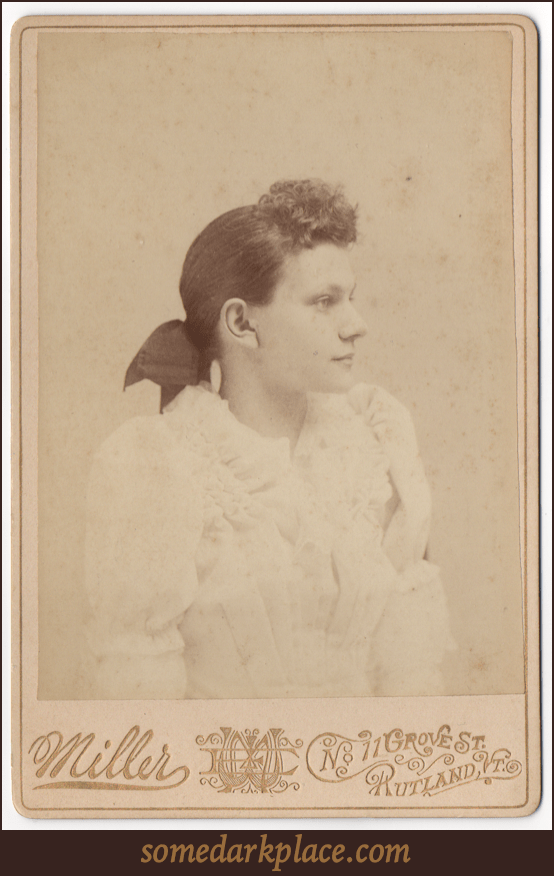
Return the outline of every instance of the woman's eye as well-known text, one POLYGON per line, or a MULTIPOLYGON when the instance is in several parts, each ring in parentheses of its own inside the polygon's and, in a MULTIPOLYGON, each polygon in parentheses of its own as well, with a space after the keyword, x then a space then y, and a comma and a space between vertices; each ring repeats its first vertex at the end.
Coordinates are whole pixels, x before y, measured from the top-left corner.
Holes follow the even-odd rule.
POLYGON ((316 305, 319 309, 324 310, 328 308, 331 302, 331 298, 327 296, 321 298, 316 301, 316 305))

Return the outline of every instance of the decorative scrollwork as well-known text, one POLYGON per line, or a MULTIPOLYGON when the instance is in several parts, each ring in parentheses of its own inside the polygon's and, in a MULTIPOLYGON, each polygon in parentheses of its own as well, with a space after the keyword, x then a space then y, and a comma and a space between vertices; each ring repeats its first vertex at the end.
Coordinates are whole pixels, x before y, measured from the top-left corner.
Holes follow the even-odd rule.
POLYGON ((518 777, 524 771, 521 762, 513 759, 508 749, 500 748, 492 751, 485 746, 485 735, 473 735, 465 730, 459 731, 457 738, 449 724, 441 724, 435 732, 407 733, 397 727, 378 734, 365 730, 358 733, 358 737, 350 737, 328 731, 315 737, 308 746, 306 756, 308 770, 319 782, 338 783, 363 775, 371 795, 387 797, 429 797, 479 781, 491 786, 496 780, 510 780, 518 777))
POLYGON ((455 756, 451 753, 447 753, 438 757, 428 765, 423 764, 423 768, 418 772, 418 776, 428 771, 442 760, 445 766, 449 766, 453 764, 455 760, 455 756))
POLYGON ((418 757, 403 756, 399 754, 394 757, 395 763, 400 766, 402 765, 406 765, 410 771, 414 771, 418 772, 425 768, 425 763, 424 758, 418 757))

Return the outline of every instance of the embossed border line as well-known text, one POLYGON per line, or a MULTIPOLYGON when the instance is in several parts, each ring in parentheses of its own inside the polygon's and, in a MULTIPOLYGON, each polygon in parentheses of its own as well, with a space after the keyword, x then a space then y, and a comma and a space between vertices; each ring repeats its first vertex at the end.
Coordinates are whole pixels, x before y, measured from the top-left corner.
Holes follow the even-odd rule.
MULTIPOLYGON (((19 718, 19 774, 21 803, 27 811, 74 812, 229 812, 244 811, 244 807, 76 807, 30 807, 23 800, 23 771, 22 618, 23 506, 22 483, 23 452, 22 443, 22 200, 22 123, 23 35, 27 31, 116 30, 122 32, 131 30, 173 32, 210 29, 224 32, 230 30, 292 31, 297 30, 371 32, 386 30, 405 32, 424 29, 428 31, 463 29, 469 32, 484 28, 496 32, 509 32, 515 27, 523 33, 523 286, 521 294, 523 298, 523 392, 523 477, 520 476, 520 507, 523 511, 522 573, 523 601, 525 732, 526 793, 524 803, 510 806, 489 805, 421 807, 363 806, 310 806, 248 807, 248 812, 299 812, 340 811, 367 814, 377 810, 407 814, 450 810, 459 811, 515 810, 524 808, 529 800, 528 595, 528 445, 527 293, 527 248, 528 244, 527 205, 527 30, 513 19, 519 16, 504 15, 494 22, 495 15, 482 15, 488 21, 476 21, 470 13, 464 21, 446 21, 447 16, 429 15, 426 21, 386 22, 356 22, 352 19, 366 16, 346 16, 350 21, 343 23, 327 22, 320 16, 314 15, 309 23, 283 16, 287 20, 275 21, 277 16, 245 16, 245 23, 218 19, 216 24, 200 16, 186 16, 187 22, 169 15, 165 24, 150 24, 145 20, 155 18, 158 23, 160 16, 144 16, 145 24, 128 24, 129 16, 98 16, 95 24, 64 24, 64 16, 46 16, 44 25, 37 16, 29 17, 34 22, 20 29, 18 43, 18 187, 18 271, 17 280, 18 302, 11 312, 17 315, 18 367, 14 371, 18 395, 17 426, 13 431, 18 441, 18 455, 14 464, 14 473, 18 474, 18 514, 14 516, 18 523, 18 531, 13 538, 18 540, 17 563, 19 598, 16 603, 18 613, 16 626, 19 638, 13 649, 19 658, 18 685, 19 702, 17 711, 19 718), (113 23, 115 18, 121 18, 120 23, 113 23)), ((517 379, 516 400, 519 408, 520 383, 517 379)), ((512 205, 514 201, 514 176, 512 172, 512 205)), ((514 159, 513 140, 512 136, 512 171, 514 159)), ((90 22, 94 16, 81 16, 90 22)), ((521 458, 518 444, 518 463, 521 458)), ((517 344, 517 323, 515 330, 517 344)))

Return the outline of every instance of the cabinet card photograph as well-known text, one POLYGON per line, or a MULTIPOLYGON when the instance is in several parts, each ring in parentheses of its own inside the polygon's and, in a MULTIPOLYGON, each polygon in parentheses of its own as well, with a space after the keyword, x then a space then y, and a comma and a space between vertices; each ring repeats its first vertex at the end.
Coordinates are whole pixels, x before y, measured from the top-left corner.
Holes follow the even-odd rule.
POLYGON ((14 789, 17 811, 31 818, 108 817, 519 816, 532 813, 540 801, 538 644, 537 33, 523 16, 306 16, 63 16, 20 19, 12 32, 13 170, 14 554, 14 789))

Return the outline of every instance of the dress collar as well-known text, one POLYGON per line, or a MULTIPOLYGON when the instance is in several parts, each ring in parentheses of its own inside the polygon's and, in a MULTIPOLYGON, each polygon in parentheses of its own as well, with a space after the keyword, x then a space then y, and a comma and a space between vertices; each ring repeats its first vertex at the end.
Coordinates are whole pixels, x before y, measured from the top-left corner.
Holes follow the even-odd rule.
POLYGON ((169 426, 177 431, 184 431, 188 436, 200 434, 223 461, 246 471, 255 470, 261 465, 284 470, 299 462, 303 467, 316 451, 345 452, 352 462, 357 455, 355 451, 360 449, 365 463, 388 468, 388 463, 374 434, 355 412, 346 395, 309 393, 305 420, 296 446, 292 454, 288 437, 273 438, 260 435, 257 431, 239 421, 230 410, 227 400, 222 399, 206 381, 196 385, 187 387, 163 410, 169 426))
POLYGON ((291 467, 290 444, 288 437, 270 438, 262 436, 256 431, 238 420, 230 410, 227 400, 222 399, 218 393, 214 392, 209 383, 203 382, 197 385, 187 386, 164 410, 164 414, 170 427, 177 432, 183 432, 188 438, 201 436, 202 441, 217 454, 221 461, 230 464, 237 474, 239 469, 244 476, 250 471, 259 472, 260 467, 284 470, 291 467))

